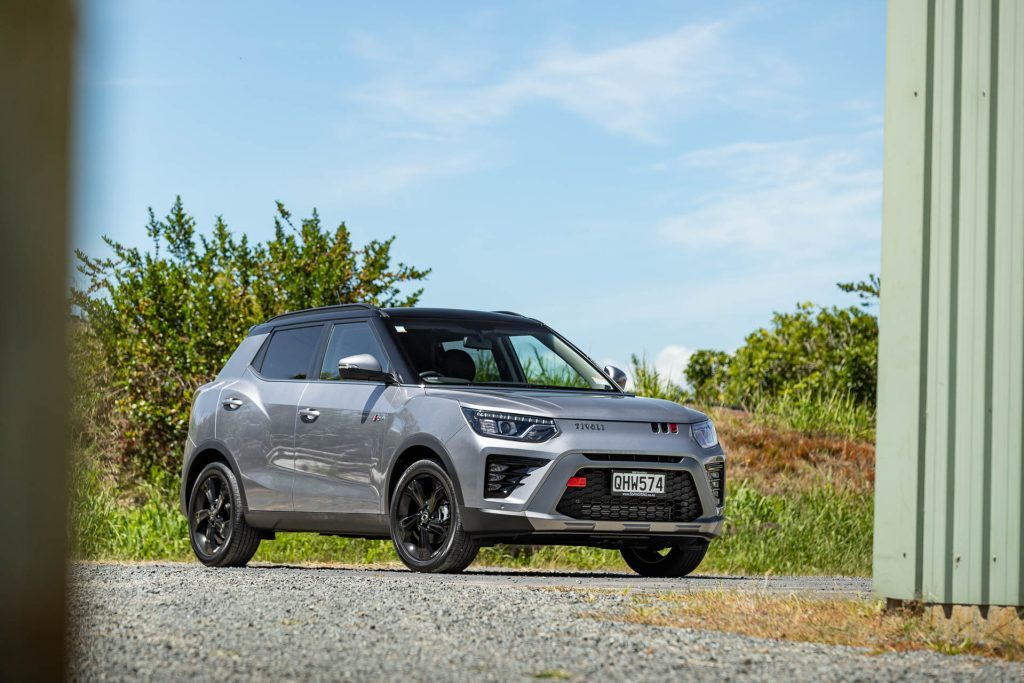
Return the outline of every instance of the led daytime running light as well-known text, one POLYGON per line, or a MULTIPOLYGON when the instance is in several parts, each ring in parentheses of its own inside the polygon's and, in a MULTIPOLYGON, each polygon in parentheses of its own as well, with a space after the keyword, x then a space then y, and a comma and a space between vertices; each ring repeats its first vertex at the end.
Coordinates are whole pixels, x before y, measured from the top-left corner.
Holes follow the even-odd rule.
POLYGON ((553 418, 515 414, 493 411, 462 408, 469 423, 478 434, 489 437, 532 442, 541 442, 557 436, 560 432, 553 418))

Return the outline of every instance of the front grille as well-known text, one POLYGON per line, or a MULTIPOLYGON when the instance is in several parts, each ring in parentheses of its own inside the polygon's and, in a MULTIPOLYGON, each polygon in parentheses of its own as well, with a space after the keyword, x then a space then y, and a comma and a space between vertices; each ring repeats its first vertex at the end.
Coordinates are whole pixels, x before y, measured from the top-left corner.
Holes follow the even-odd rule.
POLYGON ((583 454, 588 459, 594 461, 603 461, 607 462, 612 461, 641 462, 669 464, 677 464, 683 461, 683 457, 656 455, 619 454, 583 454))
POLYGON ((611 469, 585 468, 576 472, 576 477, 586 477, 586 487, 566 488, 556 508, 558 512, 571 518, 604 521, 689 522, 699 517, 702 511, 698 494, 692 476, 687 471, 676 471, 666 472, 666 496, 661 498, 620 496, 611 494, 611 469))
POLYGON ((520 486, 523 479, 536 469, 546 464, 547 460, 535 458, 507 456, 501 455, 491 455, 487 457, 484 496, 488 498, 507 498, 511 492, 520 486))
POLYGON ((710 486, 713 494, 719 506, 724 506, 725 486, 725 477, 724 462, 719 462, 705 465, 710 486))

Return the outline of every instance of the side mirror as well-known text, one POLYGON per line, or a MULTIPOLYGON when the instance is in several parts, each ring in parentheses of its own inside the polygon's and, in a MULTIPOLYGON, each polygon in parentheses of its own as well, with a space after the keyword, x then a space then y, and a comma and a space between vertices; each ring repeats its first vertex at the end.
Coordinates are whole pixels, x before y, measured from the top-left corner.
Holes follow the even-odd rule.
POLYGON ((394 377, 389 373, 384 373, 379 360, 370 354, 359 354, 341 358, 338 363, 339 379, 346 380, 382 381, 386 383, 395 383, 394 377))
POLYGON ((615 383, 623 391, 626 389, 627 377, 626 373, 622 370, 614 366, 608 365, 604 367, 604 371, 615 383))

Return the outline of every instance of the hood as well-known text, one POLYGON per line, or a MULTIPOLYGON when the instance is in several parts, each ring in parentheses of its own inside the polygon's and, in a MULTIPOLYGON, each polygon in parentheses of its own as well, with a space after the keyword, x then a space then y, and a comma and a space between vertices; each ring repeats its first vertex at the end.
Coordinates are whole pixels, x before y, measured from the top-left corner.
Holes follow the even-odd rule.
POLYGON ((506 389, 450 388, 428 387, 424 390, 428 396, 448 398, 470 407, 564 419, 607 421, 696 423, 708 419, 703 413, 667 400, 642 398, 626 394, 614 394, 506 389))

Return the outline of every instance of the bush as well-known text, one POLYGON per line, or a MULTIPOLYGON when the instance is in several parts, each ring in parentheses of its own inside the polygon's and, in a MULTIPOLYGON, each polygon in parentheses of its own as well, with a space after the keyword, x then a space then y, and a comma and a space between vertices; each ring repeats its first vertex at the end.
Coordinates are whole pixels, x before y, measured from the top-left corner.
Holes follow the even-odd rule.
POLYGON ((800 304, 794 313, 775 313, 770 330, 762 328, 749 335, 728 364, 726 375, 726 396, 730 401, 747 405, 752 401, 763 396, 777 396, 786 391, 810 391, 823 394, 841 393, 849 396, 857 403, 874 406, 877 380, 877 346, 878 326, 876 317, 858 308, 817 308, 810 304, 800 304))
POLYGON ((726 352, 703 349, 695 351, 689 360, 685 373, 696 403, 705 406, 720 405, 725 402, 726 384, 728 368, 731 358, 726 352))
POLYGON ((180 196, 162 221, 151 212, 146 232, 153 243, 150 251, 140 251, 104 237, 114 256, 101 259, 77 252, 80 270, 88 286, 72 290, 72 303, 79 309, 87 330, 78 330, 75 336, 97 351, 103 362, 88 364, 94 374, 83 381, 88 396, 79 395, 78 401, 107 406, 102 417, 113 422, 98 429, 111 435, 111 449, 120 471, 146 475, 154 468, 173 473, 186 435, 190 400, 196 389, 213 378, 250 327, 274 315, 293 309, 356 301, 385 306, 415 304, 423 290, 401 296, 400 286, 424 279, 430 271, 391 262, 392 238, 355 248, 344 222, 332 232, 324 229, 316 211, 296 229, 285 206, 278 202, 274 237, 265 244, 251 245, 244 235, 238 239, 219 217, 209 237, 197 233, 195 221, 184 209, 180 196))
POLYGON ((869 281, 860 283, 840 283, 839 287, 845 291, 858 293, 863 300, 861 307, 818 307, 808 303, 799 304, 793 313, 774 313, 770 327, 759 329, 747 336, 742 346, 731 356, 720 351, 700 350, 694 353, 687 366, 686 375, 698 401, 704 404, 739 404, 749 408, 757 403, 787 395, 811 395, 833 401, 837 398, 874 409, 877 382, 878 320, 867 309, 880 290, 878 279, 872 275, 869 281))

